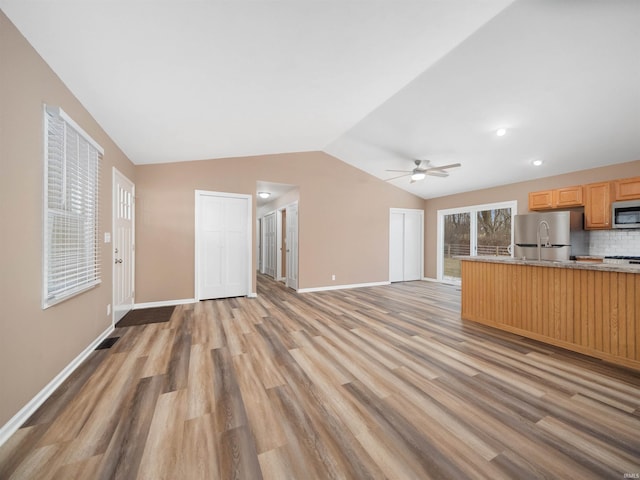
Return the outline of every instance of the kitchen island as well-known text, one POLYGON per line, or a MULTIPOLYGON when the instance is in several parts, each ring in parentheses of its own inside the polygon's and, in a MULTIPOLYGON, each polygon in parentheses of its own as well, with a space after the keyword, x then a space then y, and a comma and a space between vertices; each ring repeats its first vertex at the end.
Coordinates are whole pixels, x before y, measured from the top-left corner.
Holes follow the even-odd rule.
POLYGON ((523 260, 506 257, 459 257, 462 262, 462 318, 487 325, 625 366, 640 370, 640 266, 577 262, 558 262, 523 260))

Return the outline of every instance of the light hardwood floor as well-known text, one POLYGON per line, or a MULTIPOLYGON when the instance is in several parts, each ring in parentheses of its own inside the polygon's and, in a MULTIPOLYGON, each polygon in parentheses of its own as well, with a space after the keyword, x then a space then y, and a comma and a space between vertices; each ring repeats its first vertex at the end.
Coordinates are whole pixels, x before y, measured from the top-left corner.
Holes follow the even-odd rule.
POLYGON ((259 297, 208 301, 177 307, 170 322, 118 329, 112 336, 121 336, 112 349, 96 351, 0 450, 0 478, 5 479, 260 479, 388 478, 392 479, 461 478, 613 478, 640 473, 640 373, 459 319, 460 292, 454 287, 425 282, 297 295, 262 275, 258 284, 259 297))

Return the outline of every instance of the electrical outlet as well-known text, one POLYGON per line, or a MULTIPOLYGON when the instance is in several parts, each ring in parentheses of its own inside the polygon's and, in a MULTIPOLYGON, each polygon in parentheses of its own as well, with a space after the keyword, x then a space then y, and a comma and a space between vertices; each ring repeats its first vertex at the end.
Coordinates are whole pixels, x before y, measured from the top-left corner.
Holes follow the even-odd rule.
POLYGON ((332 281, 335 281, 336 279, 336 275, 334 274, 332 274, 332 281))
POLYGON ((110 315, 111 313, 111 304, 108 304, 107 307, 107 315, 110 315))

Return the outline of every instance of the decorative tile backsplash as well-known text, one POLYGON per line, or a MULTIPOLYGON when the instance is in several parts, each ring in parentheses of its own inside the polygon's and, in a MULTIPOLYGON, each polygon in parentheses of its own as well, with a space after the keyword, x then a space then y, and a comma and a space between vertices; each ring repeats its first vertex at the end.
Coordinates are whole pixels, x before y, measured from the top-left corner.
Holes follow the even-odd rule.
POLYGON ((590 231, 589 238, 589 255, 606 256, 640 256, 640 230, 635 229, 629 230, 618 229, 620 230, 613 230, 590 231))

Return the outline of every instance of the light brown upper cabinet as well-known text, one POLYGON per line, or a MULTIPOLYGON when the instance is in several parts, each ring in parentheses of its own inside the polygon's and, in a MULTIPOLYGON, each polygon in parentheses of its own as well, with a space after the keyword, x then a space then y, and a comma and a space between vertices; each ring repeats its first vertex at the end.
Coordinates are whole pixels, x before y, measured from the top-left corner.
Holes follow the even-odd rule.
POLYGON ((586 191, 585 214, 585 229, 611 229, 611 194, 612 186, 611 182, 600 182, 591 184, 585 186, 586 191))
POLYGON ((546 191, 532 192, 529 193, 529 210, 542 210, 549 209, 553 208, 553 190, 544 190, 546 191))
POLYGON ((634 177, 632 178, 622 179, 614 181, 615 195, 615 201, 633 200, 640 199, 640 177, 634 177))
POLYGON ((553 191, 554 197, 554 207, 575 207, 584 205, 583 198, 583 188, 582 184, 577 186, 565 187, 553 191))
POLYGON ((583 206, 583 186, 579 185, 552 190, 547 190, 529 193, 529 210, 545 210, 558 208, 583 206))

